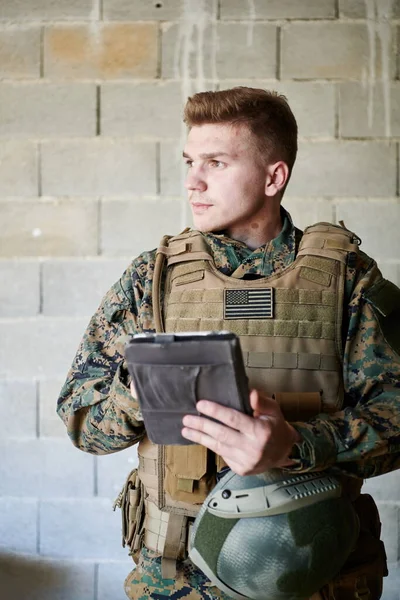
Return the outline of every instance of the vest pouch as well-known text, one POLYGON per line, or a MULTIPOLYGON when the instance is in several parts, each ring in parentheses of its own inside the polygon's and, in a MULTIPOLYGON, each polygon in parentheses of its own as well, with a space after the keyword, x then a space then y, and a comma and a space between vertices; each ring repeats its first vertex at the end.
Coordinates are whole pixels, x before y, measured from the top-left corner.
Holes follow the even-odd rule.
POLYGON ((144 512, 144 490, 139 478, 137 469, 133 469, 128 476, 126 481, 113 506, 114 512, 117 507, 121 509, 122 527, 122 547, 128 546, 130 549, 130 554, 136 563, 141 546, 141 539, 143 534, 144 512))
POLYGON ((205 499, 215 484, 215 461, 208 460, 212 453, 208 449, 203 446, 194 444, 185 446, 165 446, 165 471, 164 488, 166 493, 175 501, 183 502, 191 504, 201 504, 205 499))
POLYGON ((277 401, 286 420, 290 422, 307 421, 322 412, 322 392, 278 392, 273 394, 272 393, 272 398, 277 401))

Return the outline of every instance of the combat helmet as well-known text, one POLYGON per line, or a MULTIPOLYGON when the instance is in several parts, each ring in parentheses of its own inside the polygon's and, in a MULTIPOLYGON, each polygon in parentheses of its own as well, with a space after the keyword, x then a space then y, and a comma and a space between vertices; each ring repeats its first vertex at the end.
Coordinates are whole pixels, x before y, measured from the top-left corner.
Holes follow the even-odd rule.
POLYGON ((274 468, 260 475, 240 476, 229 470, 220 480, 204 502, 194 523, 190 540, 190 558, 218 588, 232 598, 260 600, 298 600, 307 599, 337 574, 355 545, 359 531, 358 518, 349 499, 343 495, 340 481, 327 471, 294 475, 274 468))

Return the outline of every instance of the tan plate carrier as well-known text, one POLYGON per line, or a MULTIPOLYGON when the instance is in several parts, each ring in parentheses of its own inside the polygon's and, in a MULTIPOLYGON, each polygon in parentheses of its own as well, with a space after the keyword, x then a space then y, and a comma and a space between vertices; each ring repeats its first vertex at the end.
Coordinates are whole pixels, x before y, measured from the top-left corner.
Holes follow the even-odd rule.
MULTIPOLYGON (((305 421, 322 412, 332 413, 341 409, 343 401, 343 382, 342 369, 343 353, 342 324, 346 268, 349 252, 356 256, 360 240, 355 234, 340 226, 320 223, 306 229, 299 246, 297 257, 289 267, 269 277, 247 280, 226 276, 218 271, 202 234, 196 231, 186 231, 175 237, 164 236, 158 249, 153 284, 153 306, 156 332, 231 331, 239 336, 250 387, 259 389, 278 400, 287 421, 305 421), (225 289, 245 290, 272 288, 273 307, 272 318, 252 319, 228 319, 224 312, 225 289), (166 261, 167 269, 163 302, 160 291, 166 261)), ((204 500, 215 484, 216 472, 224 465, 223 460, 202 446, 156 446, 145 437, 138 446, 139 464, 138 473, 130 474, 135 481, 133 489, 142 488, 141 500, 132 510, 136 517, 127 528, 131 531, 125 538, 134 553, 143 545, 163 555, 163 577, 173 576, 176 560, 186 555, 188 517, 195 517, 204 500)))

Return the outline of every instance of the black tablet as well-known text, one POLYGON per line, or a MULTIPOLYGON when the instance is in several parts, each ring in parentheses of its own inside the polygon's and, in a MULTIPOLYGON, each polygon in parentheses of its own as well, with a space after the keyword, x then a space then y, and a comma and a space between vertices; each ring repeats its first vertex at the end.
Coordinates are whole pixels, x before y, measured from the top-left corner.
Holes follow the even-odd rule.
POLYGON ((249 401, 248 381, 243 362, 239 339, 234 333, 222 332, 142 334, 134 335, 127 344, 125 352, 128 368, 136 389, 148 437, 154 443, 166 445, 191 444, 192 442, 182 437, 181 433, 183 416, 187 414, 199 414, 196 409, 196 402, 201 399, 207 399, 251 415, 252 411, 249 401))

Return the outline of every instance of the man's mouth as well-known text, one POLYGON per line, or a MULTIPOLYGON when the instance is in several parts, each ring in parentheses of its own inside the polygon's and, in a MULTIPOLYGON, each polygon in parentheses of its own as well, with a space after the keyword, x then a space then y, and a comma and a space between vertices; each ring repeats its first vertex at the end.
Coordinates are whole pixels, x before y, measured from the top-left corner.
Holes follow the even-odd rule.
POLYGON ((206 209, 211 207, 212 205, 213 204, 209 204, 200 202, 191 202, 191 205, 194 210, 206 210, 206 209))

